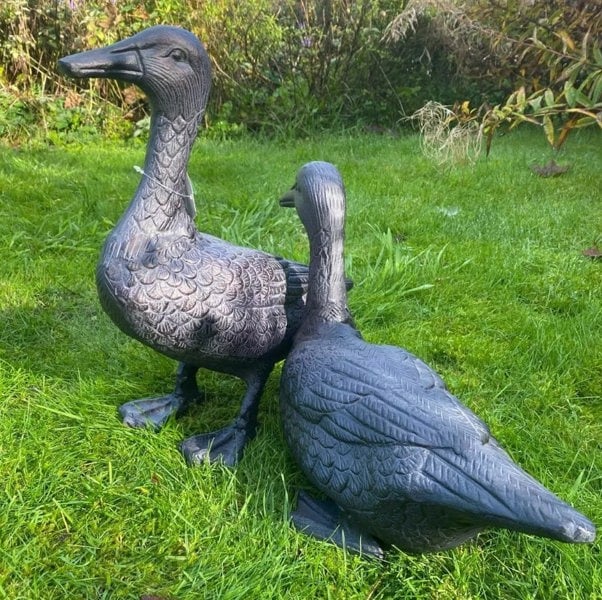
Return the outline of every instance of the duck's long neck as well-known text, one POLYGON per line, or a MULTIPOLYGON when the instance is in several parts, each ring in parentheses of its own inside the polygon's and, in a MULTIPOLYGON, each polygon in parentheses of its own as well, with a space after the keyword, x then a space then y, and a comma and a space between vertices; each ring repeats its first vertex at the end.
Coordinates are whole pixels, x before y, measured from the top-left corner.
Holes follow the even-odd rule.
POLYGON ((349 320, 346 291, 344 265, 344 211, 342 215, 325 215, 320 227, 308 232, 310 244, 309 284, 306 302, 306 317, 303 328, 306 332, 321 323, 328 323, 345 322, 349 320))
POLYGON ((132 201, 115 229, 116 236, 123 233, 122 229, 127 229, 129 234, 154 235, 164 233, 175 235, 193 235, 195 229, 193 219, 193 203, 187 183, 187 167, 192 145, 195 139, 202 113, 202 111, 188 119, 179 116, 171 120, 161 113, 153 113, 151 123, 151 133, 147 148, 142 177, 132 201))

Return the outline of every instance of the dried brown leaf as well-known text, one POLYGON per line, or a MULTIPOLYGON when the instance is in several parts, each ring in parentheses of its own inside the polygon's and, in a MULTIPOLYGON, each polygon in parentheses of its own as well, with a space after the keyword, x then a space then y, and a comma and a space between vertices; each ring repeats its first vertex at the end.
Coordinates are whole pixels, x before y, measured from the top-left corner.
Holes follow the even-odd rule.
POLYGON ((582 250, 582 254, 585 256, 592 259, 598 259, 602 258, 602 250, 595 246, 582 250))
POLYGON ((534 164, 530 166, 531 170, 538 175, 542 177, 551 177, 560 175, 568 171, 570 167, 569 165, 558 165, 552 158, 547 164, 543 165, 536 165, 534 164))

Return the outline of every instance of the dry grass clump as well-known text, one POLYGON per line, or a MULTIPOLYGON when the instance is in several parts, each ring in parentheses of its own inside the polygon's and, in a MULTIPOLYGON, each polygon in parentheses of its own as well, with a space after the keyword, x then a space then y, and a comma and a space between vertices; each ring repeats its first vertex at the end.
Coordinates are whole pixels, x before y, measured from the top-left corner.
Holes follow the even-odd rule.
POLYGON ((410 119, 418 123, 421 136, 421 147, 424 155, 440 167, 458 164, 473 164, 479 156, 482 146, 482 129, 474 118, 464 115, 461 109, 457 112, 437 102, 430 101, 412 115, 410 119))

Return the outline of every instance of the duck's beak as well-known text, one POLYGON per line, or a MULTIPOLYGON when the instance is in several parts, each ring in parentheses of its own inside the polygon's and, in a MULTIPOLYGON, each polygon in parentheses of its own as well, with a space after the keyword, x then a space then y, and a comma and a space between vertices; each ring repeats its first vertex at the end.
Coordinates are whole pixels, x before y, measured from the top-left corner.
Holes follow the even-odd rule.
POLYGON ((143 73, 138 51, 136 46, 132 43, 130 38, 106 47, 74 54, 60 59, 58 63, 58 71, 65 75, 76 78, 91 78, 95 77, 117 79, 133 82, 138 81, 143 73))
POLYGON ((295 206, 295 199, 297 192, 295 186, 287 192, 279 199, 279 203, 281 207, 285 207, 294 208, 295 206))

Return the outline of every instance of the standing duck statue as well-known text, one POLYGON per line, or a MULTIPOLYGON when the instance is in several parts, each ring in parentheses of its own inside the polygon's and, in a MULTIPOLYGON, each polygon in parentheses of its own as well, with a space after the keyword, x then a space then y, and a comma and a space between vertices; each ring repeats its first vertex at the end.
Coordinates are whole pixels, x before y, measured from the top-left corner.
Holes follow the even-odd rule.
POLYGON ((233 423, 219 431, 194 436, 182 442, 182 452, 189 463, 220 460, 233 466, 241 457, 246 441, 255 435, 259 397, 275 363, 284 357, 301 316, 307 281, 308 267, 256 250, 236 246, 198 231, 194 225, 195 207, 187 172, 188 159, 207 103, 211 78, 210 62, 204 47, 192 33, 174 26, 155 26, 107 47, 71 55, 59 60, 59 71, 77 78, 111 78, 136 84, 148 95, 151 107, 151 130, 141 180, 130 204, 106 240, 97 268, 97 287, 102 306, 121 331, 165 355, 179 361, 174 392, 166 396, 132 401, 119 407, 124 424, 161 428, 171 414, 180 413, 200 396, 195 376, 200 367, 236 376, 247 384, 239 415, 233 423))
POLYGON ((308 235, 310 247, 309 284, 304 317, 282 371, 280 397, 282 424, 287 445, 305 475, 328 499, 319 501, 302 492, 292 518, 295 526, 316 537, 380 558, 384 547, 395 546, 407 552, 429 552, 452 548, 488 527, 501 527, 569 542, 592 542, 596 536, 594 525, 517 466, 495 440, 484 423, 450 394, 437 374, 423 362, 402 348, 367 343, 351 323, 347 309, 343 260, 345 201, 343 182, 336 168, 329 163, 313 162, 301 167, 294 188, 279 201, 282 206, 295 207, 308 235))

